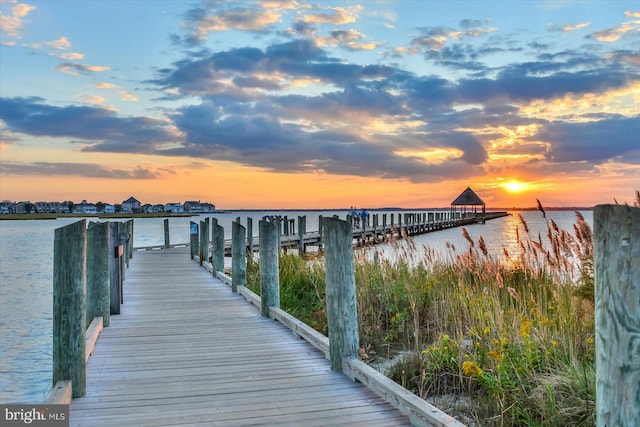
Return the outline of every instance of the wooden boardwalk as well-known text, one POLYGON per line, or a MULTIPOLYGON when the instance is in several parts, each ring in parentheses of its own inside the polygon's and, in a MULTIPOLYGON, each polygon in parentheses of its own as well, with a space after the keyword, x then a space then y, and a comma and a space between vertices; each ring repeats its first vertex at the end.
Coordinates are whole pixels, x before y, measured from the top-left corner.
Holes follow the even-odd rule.
POLYGON ((370 390, 340 373, 333 372, 323 354, 276 321, 261 317, 258 310, 189 259, 189 248, 178 248, 158 251, 136 252, 126 276, 121 314, 111 317, 111 326, 104 329, 87 364, 87 395, 72 401, 70 411, 70 426, 235 426, 258 425, 321 426, 352 425, 383 426, 409 425, 409 419, 370 390))

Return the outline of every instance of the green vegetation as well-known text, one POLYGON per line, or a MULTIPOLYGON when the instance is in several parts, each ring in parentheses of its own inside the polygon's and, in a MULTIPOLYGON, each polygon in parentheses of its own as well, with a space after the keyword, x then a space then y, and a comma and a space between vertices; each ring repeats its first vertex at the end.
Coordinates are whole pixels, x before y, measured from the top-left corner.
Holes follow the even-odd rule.
MULTIPOLYGON (((360 254, 356 258, 356 277, 359 317, 361 356, 364 360, 375 361, 381 358, 393 358, 394 363, 387 373, 394 380, 423 398, 455 396, 455 407, 438 404, 442 409, 470 423, 474 421, 483 426, 595 426, 595 379, 593 269, 593 232, 579 213, 573 233, 561 230, 549 219, 546 240, 520 237, 520 253, 497 256, 488 253, 482 238, 474 241, 462 230, 469 243, 469 250, 446 261, 426 249, 421 260, 409 259, 419 250, 404 251, 404 259, 394 264, 366 261, 360 254)), ((280 259, 281 307, 326 334, 326 318, 324 312, 324 271, 321 262, 303 260, 296 256, 282 255, 280 259)), ((248 286, 259 292, 259 265, 253 264, 248 267, 248 286)), ((520 216, 520 227, 527 231, 527 225, 520 216)), ((539 206, 542 216, 546 212, 539 206)))

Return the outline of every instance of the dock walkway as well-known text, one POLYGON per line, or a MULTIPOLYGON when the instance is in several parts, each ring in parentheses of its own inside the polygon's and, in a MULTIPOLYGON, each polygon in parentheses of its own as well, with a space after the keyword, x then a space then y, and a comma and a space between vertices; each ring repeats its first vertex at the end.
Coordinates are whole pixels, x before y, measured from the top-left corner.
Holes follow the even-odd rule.
POLYGON ((126 273, 124 300, 120 315, 111 317, 111 326, 104 329, 87 364, 87 392, 85 397, 73 399, 70 408, 70 426, 235 426, 258 425, 322 426, 351 425, 384 426, 409 425, 409 419, 366 387, 331 369, 325 355, 274 320, 262 317, 257 309, 189 259, 189 248, 175 248, 158 251, 136 252, 126 273))

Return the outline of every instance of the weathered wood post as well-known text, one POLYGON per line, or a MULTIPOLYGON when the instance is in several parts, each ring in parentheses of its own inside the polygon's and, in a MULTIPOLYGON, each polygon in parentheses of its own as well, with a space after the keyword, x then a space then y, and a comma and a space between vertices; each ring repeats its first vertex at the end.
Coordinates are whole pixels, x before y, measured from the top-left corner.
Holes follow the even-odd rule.
POLYGON ((53 298, 53 383, 63 380, 72 380, 72 397, 80 397, 86 394, 85 332, 86 322, 86 221, 85 219, 55 230, 54 239, 53 298))
POLYGON ((192 260, 197 254, 199 257, 199 235, 198 224, 190 220, 190 255, 192 260))
POLYGON ((318 221, 318 228, 319 236, 318 249, 319 253, 323 253, 323 234, 322 230, 323 216, 319 214, 318 221))
POLYGON ((299 255, 302 256, 306 253, 306 249, 304 241, 304 236, 306 232, 306 216, 298 216, 298 225, 299 247, 299 255))
POLYGON ((170 245, 170 238, 169 219, 165 217, 164 222, 164 247, 169 249, 170 245))
POLYGON ((122 269, 122 257, 124 252, 123 247, 120 243, 120 222, 109 222, 109 232, 110 236, 109 241, 110 260, 109 264, 110 276, 110 314, 120 314, 120 310, 122 286, 122 277, 121 273, 122 269))
POLYGON ((238 286, 246 286, 246 229, 238 222, 234 221, 232 224, 232 292, 237 293, 238 286))
POLYGON ((278 229, 277 220, 269 217, 264 217, 259 223, 259 247, 260 271, 261 293, 261 312, 262 316, 269 317, 269 307, 273 306, 279 308, 280 306, 279 283, 279 262, 278 229))
POLYGON ((95 317, 102 317, 104 328, 110 325, 110 259, 113 254, 110 250, 110 222, 105 222, 101 223, 91 222, 88 224, 87 237, 86 304, 86 327, 88 327, 95 317))
POLYGON ((214 252, 212 258, 212 266, 213 274, 215 277, 215 272, 220 271, 224 271, 225 244, 224 228, 216 223, 214 233, 214 243, 213 241, 214 252))
POLYGON ((204 242, 204 234, 205 228, 204 223, 201 219, 199 222, 198 237, 198 261, 200 266, 202 266, 204 258, 205 257, 203 248, 204 242))
POLYGON ((325 242, 325 261, 327 317, 330 346, 330 357, 332 370, 342 373, 342 357, 358 357, 359 342, 356 299, 356 295, 351 227, 346 221, 330 218, 325 218, 322 225, 325 242))
POLYGON ((251 217, 247 217, 247 256, 248 260, 252 261, 253 259, 253 222, 251 217))
POLYGON ((596 372, 596 426, 640 426, 640 208, 620 205, 598 205, 594 210, 595 262, 596 372))
POLYGON ((121 238, 123 241, 125 252, 125 262, 126 268, 129 268, 130 262, 133 252, 133 239, 134 225, 134 221, 135 220, 131 219, 124 222, 122 226, 123 228, 121 231, 121 238))
POLYGON ((203 221, 200 221, 199 238, 199 263, 202 267, 203 262, 208 262, 209 237, 209 232, 208 228, 209 222, 209 218, 205 218, 207 219, 203 221))

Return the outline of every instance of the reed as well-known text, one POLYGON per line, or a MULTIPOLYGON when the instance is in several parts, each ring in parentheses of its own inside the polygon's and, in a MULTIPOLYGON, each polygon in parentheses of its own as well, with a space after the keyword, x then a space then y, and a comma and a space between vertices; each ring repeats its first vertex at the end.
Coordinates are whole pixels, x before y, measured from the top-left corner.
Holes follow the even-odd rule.
MULTIPOLYGON (((360 353, 364 360, 393 359, 396 363, 385 373, 397 382, 425 399, 455 396, 456 407, 440 407, 467 422, 485 426, 546 425, 595 426, 595 391, 593 269, 593 232, 582 216, 577 214, 573 233, 562 230, 550 219, 539 202, 539 209, 548 224, 547 237, 529 237, 527 224, 521 216, 518 228, 520 253, 498 255, 488 253, 483 237, 474 242, 463 227, 462 231, 469 248, 460 255, 452 251, 444 258, 428 248, 418 249, 413 241, 409 240, 409 247, 397 244, 395 249, 403 255, 393 265, 378 256, 370 262, 361 254, 357 254, 355 268, 361 348, 360 353), (460 397, 467 399, 461 406, 460 397)), ((326 334, 326 317, 324 313, 324 272, 321 262, 307 262, 296 256, 280 255, 281 307, 326 334)), ((256 290, 255 280, 249 272, 249 286, 256 290)))

